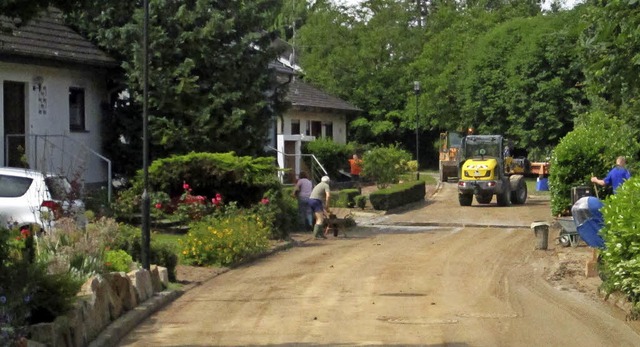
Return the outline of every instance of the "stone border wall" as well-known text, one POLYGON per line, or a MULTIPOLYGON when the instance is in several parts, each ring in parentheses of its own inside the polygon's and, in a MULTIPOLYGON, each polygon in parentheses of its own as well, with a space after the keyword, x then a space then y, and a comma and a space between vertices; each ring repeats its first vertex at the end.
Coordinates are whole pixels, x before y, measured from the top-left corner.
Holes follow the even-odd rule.
POLYGON ((79 299, 74 306, 73 310, 64 316, 58 317, 54 322, 35 324, 30 327, 30 342, 40 343, 50 347, 78 347, 87 346, 110 324, 123 315, 167 288, 168 284, 168 272, 166 268, 153 265, 149 270, 141 269, 132 271, 128 273, 120 272, 114 272, 93 277, 84 283, 78 295, 79 299))

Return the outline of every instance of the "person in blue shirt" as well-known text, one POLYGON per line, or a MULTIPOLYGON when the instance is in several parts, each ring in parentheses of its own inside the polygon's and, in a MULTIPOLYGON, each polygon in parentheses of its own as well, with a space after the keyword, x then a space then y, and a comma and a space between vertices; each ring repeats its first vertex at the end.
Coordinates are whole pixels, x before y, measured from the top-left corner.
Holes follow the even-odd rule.
POLYGON ((619 156, 616 160, 616 166, 610 170, 606 177, 601 180, 596 177, 591 177, 591 182, 603 186, 611 186, 615 195, 617 189, 624 181, 628 180, 631 176, 629 171, 625 168, 626 160, 624 156, 619 156))

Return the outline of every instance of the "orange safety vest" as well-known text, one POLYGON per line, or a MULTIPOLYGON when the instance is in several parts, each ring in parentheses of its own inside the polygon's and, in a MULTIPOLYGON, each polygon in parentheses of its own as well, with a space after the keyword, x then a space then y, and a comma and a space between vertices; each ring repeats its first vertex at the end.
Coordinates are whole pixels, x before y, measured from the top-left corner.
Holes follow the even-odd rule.
POLYGON ((360 159, 354 160, 356 159, 349 159, 350 169, 350 173, 353 175, 360 175, 361 170, 362 170, 360 165, 362 161, 360 159))

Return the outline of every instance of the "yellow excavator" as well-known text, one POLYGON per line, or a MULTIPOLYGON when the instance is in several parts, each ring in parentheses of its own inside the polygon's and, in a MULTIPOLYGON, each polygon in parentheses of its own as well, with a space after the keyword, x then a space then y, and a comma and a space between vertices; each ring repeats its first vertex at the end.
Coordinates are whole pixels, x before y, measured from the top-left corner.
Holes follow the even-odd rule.
POLYGON ((439 177, 441 182, 446 182, 450 181, 454 182, 458 180, 458 171, 460 156, 460 150, 462 143, 463 136, 456 132, 441 132, 440 137, 439 164, 439 177))
POLYGON ((479 204, 489 204, 495 194, 498 206, 508 206, 512 204, 525 204, 527 197, 527 187, 523 176, 531 169, 527 160, 522 158, 516 159, 511 156, 510 149, 501 135, 467 135, 463 140, 460 148, 458 190, 459 202, 461 206, 471 206, 474 196, 479 204))

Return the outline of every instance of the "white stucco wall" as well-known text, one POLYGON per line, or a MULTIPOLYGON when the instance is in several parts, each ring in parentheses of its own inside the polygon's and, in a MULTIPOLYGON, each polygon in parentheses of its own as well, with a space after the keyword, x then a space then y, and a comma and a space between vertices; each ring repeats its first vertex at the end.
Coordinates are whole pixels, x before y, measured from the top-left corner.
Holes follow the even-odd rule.
MULTIPOLYGON (((86 183, 107 182, 107 166, 105 161, 90 153, 89 149, 101 154, 101 102, 106 100, 106 84, 104 75, 96 70, 79 70, 63 68, 44 67, 0 62, 0 134, 4 134, 4 81, 22 82, 26 83, 26 130, 28 138, 26 151, 30 167, 43 171, 61 172, 67 175, 76 175, 82 171, 82 177, 86 183), (85 132, 69 131, 69 87, 83 88, 85 93, 85 132), (39 90, 35 81, 41 78, 42 84, 39 90)), ((5 165, 5 139, 0 140, 0 164, 5 165)))
MULTIPOLYGON (((333 123, 333 141, 342 144, 347 144, 346 127, 346 117, 344 114, 332 113, 310 112, 304 112, 291 110, 284 114, 284 129, 282 126, 282 120, 278 118, 278 123, 277 127, 278 131, 278 135, 291 135, 291 119, 300 119, 300 130, 302 134, 306 134, 307 121, 321 121, 323 124, 329 122, 333 123)), ((322 127, 322 136, 325 136, 324 132, 326 128, 322 127)))

